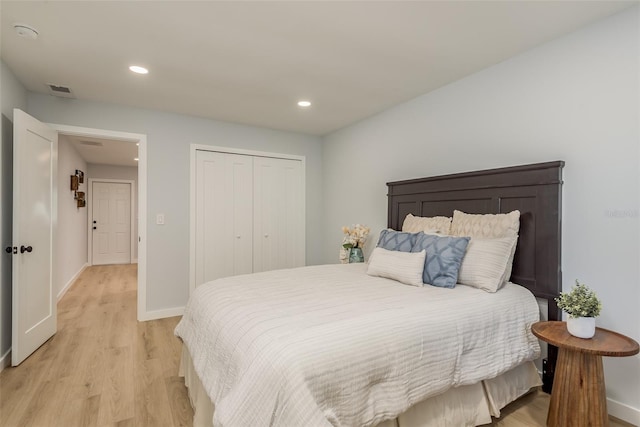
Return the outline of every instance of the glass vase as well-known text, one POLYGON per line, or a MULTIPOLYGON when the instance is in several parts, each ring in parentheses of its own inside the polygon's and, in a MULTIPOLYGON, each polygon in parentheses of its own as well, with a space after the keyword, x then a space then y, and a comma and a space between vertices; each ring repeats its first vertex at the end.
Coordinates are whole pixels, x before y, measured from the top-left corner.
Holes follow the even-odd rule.
POLYGON ((360 263, 364 262, 364 257, 362 249, 358 247, 354 248, 351 248, 349 256, 349 263, 360 263))

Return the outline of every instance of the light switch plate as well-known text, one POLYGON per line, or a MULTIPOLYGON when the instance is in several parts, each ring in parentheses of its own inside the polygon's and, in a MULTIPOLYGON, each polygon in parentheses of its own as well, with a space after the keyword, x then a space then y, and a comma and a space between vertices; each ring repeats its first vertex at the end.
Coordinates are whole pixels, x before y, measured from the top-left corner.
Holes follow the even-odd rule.
POLYGON ((165 223, 165 219, 164 214, 161 213, 156 215, 156 224, 159 225, 164 225, 165 223))

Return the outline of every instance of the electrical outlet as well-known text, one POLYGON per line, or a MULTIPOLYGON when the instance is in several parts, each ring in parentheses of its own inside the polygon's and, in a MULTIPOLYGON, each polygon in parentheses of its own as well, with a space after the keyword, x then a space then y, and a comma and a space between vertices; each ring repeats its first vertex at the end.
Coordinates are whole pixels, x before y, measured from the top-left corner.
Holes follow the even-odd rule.
POLYGON ((156 224, 159 225, 164 225, 165 223, 165 218, 164 214, 161 213, 156 215, 156 224))

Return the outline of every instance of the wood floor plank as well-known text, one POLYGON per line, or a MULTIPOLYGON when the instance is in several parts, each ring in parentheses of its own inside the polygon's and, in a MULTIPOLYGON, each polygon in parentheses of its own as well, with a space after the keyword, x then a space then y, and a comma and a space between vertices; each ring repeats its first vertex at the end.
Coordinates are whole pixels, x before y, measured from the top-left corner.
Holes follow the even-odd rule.
POLYGON ((54 347, 61 349, 55 352, 55 357, 51 365, 57 368, 49 371, 49 378, 53 379, 66 377, 72 375, 77 366, 86 347, 86 336, 87 328, 81 327, 77 328, 73 327, 65 330, 68 336, 67 340, 54 347))
POLYGON ((71 427, 97 427, 97 415, 99 410, 100 396, 97 395, 86 398, 75 398, 69 395, 64 404, 64 410, 60 413, 58 422, 60 426, 71 427))
POLYGON ((141 322, 137 324, 136 332, 137 336, 136 355, 139 360, 145 360, 152 359, 157 346, 152 340, 151 327, 150 325, 155 322, 141 322))
POLYGON ((83 401, 79 418, 78 425, 84 427, 92 427, 97 426, 97 418, 99 411, 100 397, 99 395, 95 395, 88 398, 83 401))
POLYGON ((134 396, 133 377, 133 357, 131 348, 125 347, 119 347, 105 350, 106 370, 106 376, 104 380, 98 417, 98 424, 101 425, 116 423, 134 417, 134 396))
MULTIPOLYGON (((179 317, 137 323, 136 265, 89 266, 80 276, 58 304, 58 332, 18 367, 4 369, 0 374, 0 426, 5 427, 134 427, 158 427, 169 426, 192 427, 193 411, 190 405, 184 380, 177 376, 181 351, 181 342, 172 334, 179 317)), ((550 396, 537 390, 504 408, 500 419, 494 419, 491 425, 503 427, 545 427, 550 396)), ((611 427, 631 426, 612 418, 611 427)))
POLYGON ((53 420, 59 420, 60 414, 64 407, 65 395, 55 392, 58 388, 58 381, 53 380, 49 380, 40 384, 37 390, 32 397, 29 404, 19 422, 19 425, 25 427, 36 427, 45 426, 53 420))
POLYGON ((42 346, 30 357, 23 362, 19 371, 14 368, 5 368, 0 375, 0 425, 19 425, 19 420, 23 417, 25 412, 29 409, 29 405, 44 382, 47 380, 50 369, 53 353, 50 349, 50 343, 54 341, 56 337, 53 337, 42 346))
POLYGON ((104 383, 104 374, 106 367, 105 354, 104 349, 94 348, 88 357, 88 358, 79 368, 75 376, 76 381, 86 388, 87 397, 92 397, 100 394, 104 383))
POLYGON ((193 417, 193 411, 187 394, 185 388, 184 379, 176 375, 165 379, 165 383, 171 406, 170 406, 173 422, 173 426, 178 427, 189 427, 192 425, 193 417))
POLYGON ((143 360, 137 367, 136 372, 135 396, 136 400, 135 413, 135 417, 136 425, 143 425, 163 427, 172 427, 172 415, 163 372, 162 362, 158 359, 143 360))

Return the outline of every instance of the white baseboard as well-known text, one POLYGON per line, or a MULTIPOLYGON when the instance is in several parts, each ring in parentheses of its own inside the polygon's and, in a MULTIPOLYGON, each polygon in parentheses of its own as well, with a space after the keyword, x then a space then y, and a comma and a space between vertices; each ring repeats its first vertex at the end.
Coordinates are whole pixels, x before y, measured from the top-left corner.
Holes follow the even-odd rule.
POLYGON ((139 315, 138 318, 139 321, 146 321, 159 319, 178 316, 182 316, 184 312, 184 307, 177 307, 173 308, 152 311, 148 311, 139 315))
POLYGON ((640 427, 640 409, 636 408, 630 406, 612 399, 607 398, 607 407, 609 415, 613 416, 619 419, 627 422, 640 427))
POLYGON ((57 297, 57 301, 60 301, 62 297, 63 297, 73 284, 83 271, 89 266, 86 262, 80 269, 65 285, 62 290, 58 293, 57 297))
POLYGON ((0 372, 5 368, 11 365, 11 348, 9 348, 1 358, 0 356, 0 372))

